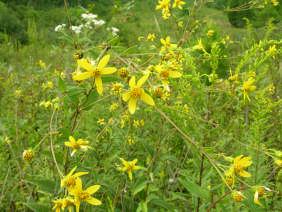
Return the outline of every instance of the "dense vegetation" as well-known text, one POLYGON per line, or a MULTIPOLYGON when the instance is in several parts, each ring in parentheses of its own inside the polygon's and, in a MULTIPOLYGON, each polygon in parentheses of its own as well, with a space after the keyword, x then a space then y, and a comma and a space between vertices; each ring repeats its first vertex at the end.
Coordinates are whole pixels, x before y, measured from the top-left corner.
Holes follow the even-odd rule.
POLYGON ((142 1, 126 0, 1 0, 0 5, 0 78, 0 211, 7 211, 84 211, 282 211, 282 147, 281 143, 282 123, 281 97, 282 87, 282 17, 282 4, 277 0, 185 0, 146 0, 142 1))

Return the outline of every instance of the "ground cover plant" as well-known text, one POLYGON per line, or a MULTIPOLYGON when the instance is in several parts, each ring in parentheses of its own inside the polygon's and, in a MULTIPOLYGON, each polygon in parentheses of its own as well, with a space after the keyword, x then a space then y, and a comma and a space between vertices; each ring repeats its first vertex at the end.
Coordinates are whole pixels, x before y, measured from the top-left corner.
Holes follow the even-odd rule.
POLYGON ((0 162, 1 166, 0 185, 0 211, 169 211, 282 211, 282 193, 281 96, 282 84, 281 51, 282 41, 281 4, 278 0, 224 1, 193 0, 95 1, 0 1, 0 142, 0 162))

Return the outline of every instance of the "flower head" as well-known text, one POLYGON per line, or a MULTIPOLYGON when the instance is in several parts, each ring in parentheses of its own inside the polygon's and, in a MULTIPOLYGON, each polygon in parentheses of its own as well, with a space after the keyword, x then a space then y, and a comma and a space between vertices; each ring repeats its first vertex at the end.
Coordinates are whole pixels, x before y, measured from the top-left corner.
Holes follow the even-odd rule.
POLYGON ((242 202, 245 198, 245 197, 242 192, 238 191, 234 191, 232 194, 232 197, 234 201, 238 202, 242 202))
POLYGON ((132 77, 129 82, 130 90, 123 94, 123 100, 128 103, 129 112, 132 114, 134 114, 136 110, 137 100, 141 99, 144 102, 149 105, 153 106, 155 105, 154 101, 151 96, 147 94, 141 86, 145 83, 149 76, 149 74, 146 74, 138 80, 138 81, 136 84, 135 76, 132 77))
POLYGON ((92 77, 95 79, 95 83, 97 91, 101 96, 103 92, 102 78, 100 77, 103 75, 108 75, 113 73, 117 71, 117 69, 113 67, 106 67, 107 63, 108 64, 110 57, 110 55, 105 55, 98 63, 98 65, 96 66, 91 63, 86 59, 81 59, 77 60, 78 66, 86 70, 85 72, 75 72, 73 75, 73 80, 78 81, 82 81, 88 79, 92 77))
POLYGON ((135 159, 131 161, 127 161, 122 158, 120 158, 120 159, 122 163, 123 167, 120 167, 117 169, 123 172, 127 172, 129 178, 131 181, 133 177, 132 176, 133 171, 139 170, 143 168, 139 166, 136 166, 136 164, 138 160, 136 159, 135 159))
POLYGON ((163 84, 167 84, 168 83, 168 79, 171 78, 180 78, 182 75, 183 74, 178 71, 173 70, 171 66, 169 65, 162 64, 160 65, 161 64, 155 66, 155 70, 158 72, 159 76, 159 78, 165 83, 163 84))
POLYGON ((186 4, 183 0, 174 0, 173 7, 173 8, 177 8, 176 7, 182 10, 184 8, 182 6, 186 4))
POLYGON ((259 197, 263 197, 265 195, 266 191, 271 191, 270 189, 264 186, 258 186, 255 191, 254 198, 254 203, 258 205, 263 206, 259 200, 259 197))
POLYGON ((243 155, 239 155, 241 156, 238 156, 234 159, 233 164, 234 173, 237 174, 242 177, 249 177, 252 175, 248 172, 244 170, 252 164, 252 162, 251 157, 244 157, 243 155))
POLYGON ((242 88, 243 92, 244 100, 247 98, 250 102, 249 93, 250 93, 256 90, 256 86, 254 85, 255 81, 256 80, 252 77, 249 77, 247 81, 243 82, 243 84, 242 88))
POLYGON ((100 186, 101 185, 95 185, 91 186, 84 190, 83 190, 82 186, 82 182, 80 181, 78 181, 78 182, 74 189, 70 192, 74 197, 74 202, 76 207, 76 211, 79 211, 80 206, 81 202, 86 202, 92 205, 93 205, 97 206, 102 204, 103 203, 99 200, 91 196, 99 190, 100 186))
POLYGON ((64 143, 65 145, 65 146, 69 147, 73 149, 71 153, 71 157, 72 156, 79 150, 86 151, 90 148, 92 148, 88 145, 89 143, 89 141, 82 139, 74 140, 76 139, 72 136, 69 136, 69 141, 64 143))
POLYGON ((69 192, 73 192, 71 191, 76 188, 76 186, 80 184, 81 182, 81 181, 80 177, 84 175, 88 174, 88 172, 80 172, 74 173, 76 169, 76 167, 74 167, 67 175, 62 178, 64 179, 61 179, 61 186, 62 188, 66 187, 69 192))
POLYGON ((27 149, 29 150, 24 150, 23 155, 22 155, 24 160, 28 162, 31 162, 34 157, 34 151, 31 149, 27 149))

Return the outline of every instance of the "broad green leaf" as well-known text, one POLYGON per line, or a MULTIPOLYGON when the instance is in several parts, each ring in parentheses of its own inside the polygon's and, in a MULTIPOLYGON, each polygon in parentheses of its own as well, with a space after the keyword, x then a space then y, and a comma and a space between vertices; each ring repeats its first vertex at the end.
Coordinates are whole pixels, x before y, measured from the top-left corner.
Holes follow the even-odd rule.
POLYGON ((183 179, 179 179, 179 181, 183 187, 184 186, 193 196, 199 197, 205 199, 209 199, 210 197, 209 192, 208 190, 203 188, 204 187, 200 187, 200 186, 189 179, 187 178, 185 179, 181 178, 183 179))

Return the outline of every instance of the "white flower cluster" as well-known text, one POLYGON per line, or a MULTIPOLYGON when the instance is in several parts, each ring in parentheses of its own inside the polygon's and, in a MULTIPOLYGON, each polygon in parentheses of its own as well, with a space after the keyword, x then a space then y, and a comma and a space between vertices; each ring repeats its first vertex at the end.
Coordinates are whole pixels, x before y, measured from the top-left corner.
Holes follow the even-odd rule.
POLYGON ((110 27, 112 28, 107 28, 108 31, 112 31, 111 32, 113 36, 117 36, 119 31, 121 31, 119 29, 115 27, 110 27))
POLYGON ((89 13, 85 13, 81 15, 82 18, 85 22, 84 26, 89 29, 92 29, 94 25, 95 26, 101 26, 105 24, 105 21, 101 19, 97 19, 98 16, 95 14, 89 13))
POLYGON ((66 24, 59 24, 61 25, 57 25, 54 29, 55 32, 61 32, 66 26, 66 24))
POLYGON ((80 34, 82 30, 83 26, 82 24, 77 26, 72 26, 69 28, 73 31, 74 31, 75 34, 80 34))

